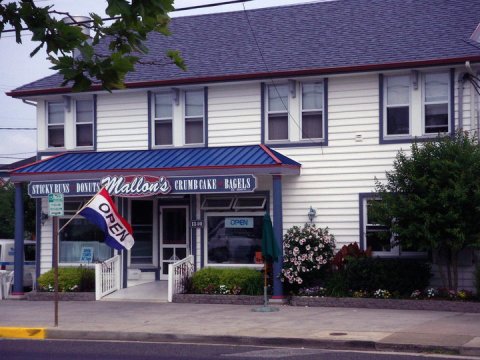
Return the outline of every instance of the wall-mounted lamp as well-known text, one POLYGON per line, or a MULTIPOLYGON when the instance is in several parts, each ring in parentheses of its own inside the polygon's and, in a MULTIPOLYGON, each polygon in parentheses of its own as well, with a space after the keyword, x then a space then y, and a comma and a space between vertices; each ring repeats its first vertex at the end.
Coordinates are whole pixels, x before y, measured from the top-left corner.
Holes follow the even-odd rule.
POLYGON ((47 213, 42 212, 41 215, 40 219, 41 221, 42 227, 47 220, 48 220, 49 216, 47 213))
POLYGON ((310 206, 310 208, 307 215, 311 223, 312 221, 313 223, 313 220, 316 216, 316 210, 314 209, 310 206))

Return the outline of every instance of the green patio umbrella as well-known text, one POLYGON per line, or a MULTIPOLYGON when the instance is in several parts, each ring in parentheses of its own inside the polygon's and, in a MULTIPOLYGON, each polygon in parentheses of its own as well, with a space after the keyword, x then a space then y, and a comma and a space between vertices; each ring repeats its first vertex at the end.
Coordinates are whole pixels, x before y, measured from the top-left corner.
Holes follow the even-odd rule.
POLYGON ((262 255, 266 263, 277 262, 280 252, 275 238, 272 224, 270 216, 268 213, 265 213, 263 221, 262 247, 262 255))
POLYGON ((264 264, 264 303, 263 307, 259 308, 253 309, 253 311, 262 312, 267 312, 278 311, 278 308, 268 306, 267 287, 268 287, 267 280, 267 263, 277 262, 280 255, 280 251, 277 244, 274 233, 271 219, 269 214, 266 212, 264 216, 263 222, 262 245, 262 253, 264 264))

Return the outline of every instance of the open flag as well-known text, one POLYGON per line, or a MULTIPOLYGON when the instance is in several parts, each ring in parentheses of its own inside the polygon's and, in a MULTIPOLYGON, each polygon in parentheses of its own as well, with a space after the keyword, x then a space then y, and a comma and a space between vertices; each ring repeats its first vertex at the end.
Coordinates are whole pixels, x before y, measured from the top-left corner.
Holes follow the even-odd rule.
POLYGON ((107 245, 116 249, 121 250, 125 249, 127 250, 131 249, 134 243, 133 232, 131 226, 118 212, 107 190, 103 188, 93 197, 79 213, 91 222, 98 226, 105 234, 105 241, 107 245))

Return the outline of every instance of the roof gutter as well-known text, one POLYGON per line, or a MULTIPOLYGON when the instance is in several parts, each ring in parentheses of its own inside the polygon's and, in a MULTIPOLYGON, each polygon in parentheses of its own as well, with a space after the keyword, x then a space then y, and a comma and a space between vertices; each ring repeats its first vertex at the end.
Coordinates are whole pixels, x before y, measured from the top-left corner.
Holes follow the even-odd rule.
MULTIPOLYGON (((463 64, 467 61, 474 62, 480 61, 480 55, 477 56, 473 56, 444 59, 436 59, 376 64, 370 64, 351 66, 322 68, 295 70, 262 72, 247 74, 238 74, 218 76, 198 77, 170 80, 143 81, 127 83, 125 84, 127 89, 144 88, 156 86, 167 86, 198 83, 205 83, 246 80, 293 76, 323 75, 341 73, 376 71, 406 68, 417 67, 423 67, 435 65, 463 64)), ((41 89, 12 91, 6 93, 6 95, 17 98, 40 95, 45 95, 69 93, 73 92, 72 88, 62 87, 41 89)), ((102 85, 98 84, 88 89, 88 91, 98 91, 103 90, 102 85)))

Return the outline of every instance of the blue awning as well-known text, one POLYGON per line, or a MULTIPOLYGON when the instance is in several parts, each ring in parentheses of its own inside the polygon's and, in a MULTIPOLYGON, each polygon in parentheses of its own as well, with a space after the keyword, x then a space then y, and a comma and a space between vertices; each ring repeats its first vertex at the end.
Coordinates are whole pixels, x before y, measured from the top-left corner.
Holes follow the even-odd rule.
POLYGON ((135 175, 140 173, 146 175, 200 175, 233 174, 276 175, 299 175, 301 164, 262 144, 261 145, 222 147, 159 149, 155 150, 88 152, 76 152, 62 153, 41 161, 15 169, 10 174, 13 181, 51 180, 72 179, 85 179, 113 174, 126 175, 135 175))

